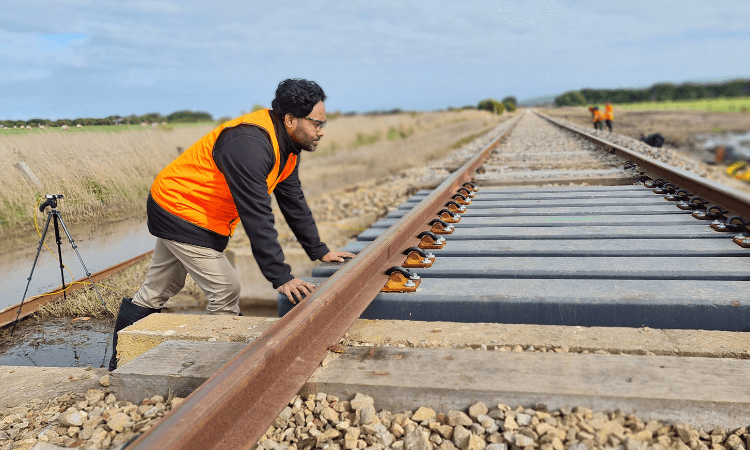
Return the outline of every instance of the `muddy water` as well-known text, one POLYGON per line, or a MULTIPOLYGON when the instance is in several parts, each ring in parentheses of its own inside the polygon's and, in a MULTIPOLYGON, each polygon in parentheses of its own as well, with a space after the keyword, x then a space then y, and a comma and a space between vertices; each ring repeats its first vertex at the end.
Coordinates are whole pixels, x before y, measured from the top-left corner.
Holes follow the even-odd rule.
POLYGON ((699 135, 697 138, 704 149, 712 149, 718 147, 725 147, 726 149, 736 153, 736 157, 743 159, 750 159, 750 130, 742 133, 728 133, 716 135, 699 135))
MULTIPOLYGON (((148 232, 145 219, 141 219, 94 226, 82 224, 67 227, 89 272, 94 273, 153 249, 155 238, 148 232)), ((27 248, 15 249, 2 249, 0 260, 0 310, 21 302, 26 284, 31 271, 38 244, 38 240, 27 248)), ((43 247, 34 271, 26 298, 50 291, 61 284, 60 263, 55 259, 57 252, 53 224, 50 224, 45 241, 55 257, 43 247)), ((62 261, 73 273, 73 280, 87 276, 82 265, 61 226, 60 230, 62 242, 62 261)), ((71 281, 70 272, 64 270, 66 284, 71 281)), ((61 214, 64 221, 66 215, 61 214)))
POLYGON ((72 321, 68 319, 56 319, 37 322, 32 319, 23 321, 16 329, 12 337, 8 326, 0 332, 0 366, 76 367, 84 367, 89 366, 97 368, 106 366, 111 355, 112 323, 106 320, 72 321))

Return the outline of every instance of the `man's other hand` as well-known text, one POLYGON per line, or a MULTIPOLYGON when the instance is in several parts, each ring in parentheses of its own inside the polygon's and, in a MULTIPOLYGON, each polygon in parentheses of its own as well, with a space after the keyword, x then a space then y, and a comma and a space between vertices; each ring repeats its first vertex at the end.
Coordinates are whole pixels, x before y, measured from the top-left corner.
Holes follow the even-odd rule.
POLYGON ((323 262, 344 262, 344 258, 353 258, 357 255, 349 252, 335 251, 331 251, 325 255, 320 259, 323 262))
POLYGON ((295 278, 280 286, 276 290, 285 295, 293 305, 295 304, 311 294, 314 291, 315 287, 311 284, 297 278, 295 278))

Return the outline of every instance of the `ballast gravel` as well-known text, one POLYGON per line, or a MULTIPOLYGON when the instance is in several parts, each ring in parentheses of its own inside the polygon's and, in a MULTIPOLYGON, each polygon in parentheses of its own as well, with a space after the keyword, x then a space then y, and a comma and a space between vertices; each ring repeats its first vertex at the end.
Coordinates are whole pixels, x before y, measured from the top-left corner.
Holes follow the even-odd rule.
MULTIPOLYGON (((46 450, 50 449, 49 445, 65 448, 96 449, 119 448, 150 428, 172 408, 178 405, 184 399, 176 398, 167 399, 157 395, 143 401, 138 405, 123 401, 118 401, 115 395, 105 390, 91 389, 84 396, 67 393, 46 402, 36 401, 16 407, 0 418, 0 450, 28 450, 42 447, 46 450)), ((107 374, 100 381, 103 386, 109 384, 107 374)))
POLYGON ((480 402, 472 405, 466 410, 438 412, 424 405, 415 410, 395 413, 384 410, 377 412, 374 399, 359 392, 348 401, 322 392, 305 397, 295 396, 256 444, 255 450, 309 450, 313 449, 334 450, 457 450, 562 450, 566 449, 581 450, 601 449, 624 450, 746 450, 750 444, 750 435, 747 427, 731 430, 718 428, 711 430, 696 429, 686 424, 670 424, 658 421, 643 422, 633 415, 621 411, 597 412, 581 407, 549 411, 541 403, 534 408, 514 407, 502 404, 488 406, 480 402))
POLYGON ((600 147, 570 133, 533 114, 526 114, 518 123, 507 138, 493 151, 476 178, 479 181, 540 178, 553 178, 607 176, 628 176, 623 168, 623 161, 600 147))

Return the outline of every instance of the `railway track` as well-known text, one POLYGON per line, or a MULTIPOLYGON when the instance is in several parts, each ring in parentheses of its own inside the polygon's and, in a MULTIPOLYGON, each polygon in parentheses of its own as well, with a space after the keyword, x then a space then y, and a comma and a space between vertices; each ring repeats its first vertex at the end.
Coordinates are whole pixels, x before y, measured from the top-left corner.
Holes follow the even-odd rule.
POLYGON ((743 216, 749 218, 750 198, 620 147, 563 128, 553 120, 527 112, 504 126, 501 135, 435 189, 419 193, 361 234, 347 249, 359 255, 346 264, 322 264, 312 272, 319 286, 313 295, 295 307, 280 299, 279 308, 284 317, 200 387, 184 402, 127 449, 251 448, 351 326, 359 318, 459 322, 487 322, 548 325, 674 328, 710 330, 749 331, 750 245, 743 216))

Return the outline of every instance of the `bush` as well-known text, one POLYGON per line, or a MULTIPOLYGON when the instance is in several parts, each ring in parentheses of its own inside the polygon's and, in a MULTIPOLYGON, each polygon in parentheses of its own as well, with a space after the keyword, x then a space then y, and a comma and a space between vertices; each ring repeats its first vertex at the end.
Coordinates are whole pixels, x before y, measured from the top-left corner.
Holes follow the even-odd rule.
POLYGON ((500 102, 494 99, 485 99, 487 100, 480 101, 477 106, 477 109, 489 111, 495 114, 501 114, 505 110, 505 106, 500 102))

